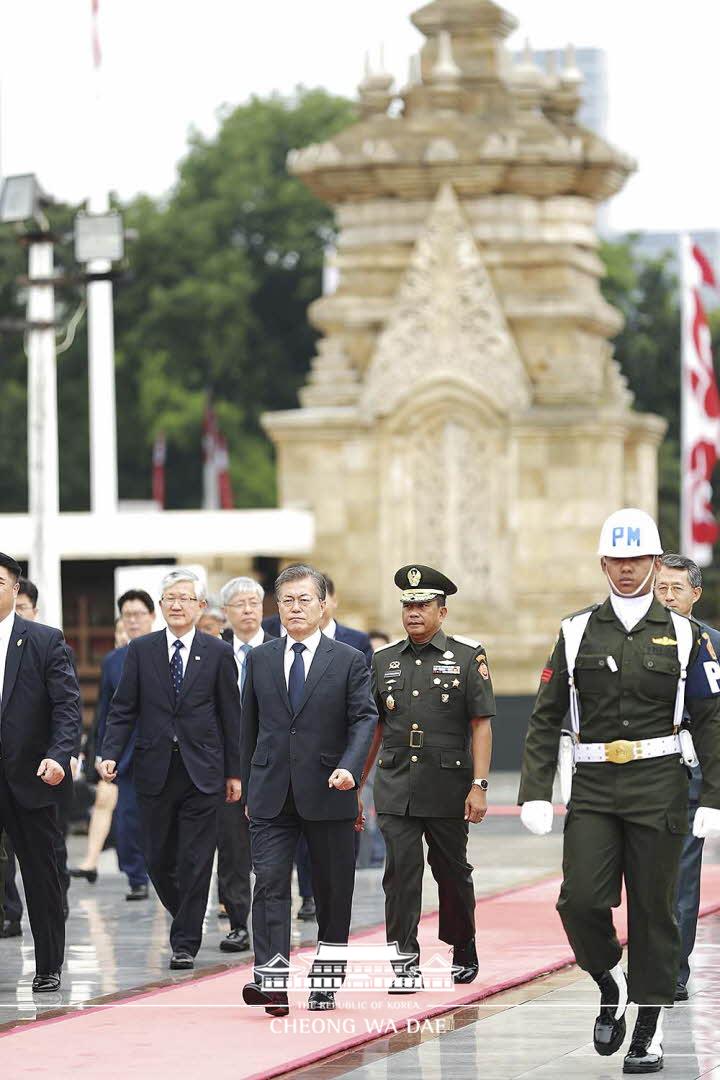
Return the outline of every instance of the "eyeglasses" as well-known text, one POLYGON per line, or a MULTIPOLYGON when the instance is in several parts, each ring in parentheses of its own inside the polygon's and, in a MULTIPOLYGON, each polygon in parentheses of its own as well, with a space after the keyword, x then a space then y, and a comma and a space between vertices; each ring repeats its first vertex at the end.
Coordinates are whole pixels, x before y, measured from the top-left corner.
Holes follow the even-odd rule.
POLYGON ((168 605, 176 603, 186 606, 197 601, 198 597, 183 594, 181 595, 168 595, 161 597, 161 602, 168 605))
POLYGON ((283 597, 278 600, 278 605, 287 611, 296 605, 303 609, 308 608, 314 601, 320 598, 304 595, 299 597, 287 596, 283 597))
POLYGON ((680 583, 674 584, 675 583, 665 584, 664 583, 656 586, 656 592, 661 595, 671 594, 672 595, 681 595, 691 591, 691 587, 680 583))
POLYGON ((151 614, 147 609, 141 609, 143 610, 131 611, 124 610, 120 618, 125 622, 127 622, 140 619, 151 614))
POLYGON ((258 599, 249 599, 249 600, 225 604, 225 608, 240 609, 258 609, 262 607, 262 602, 258 599))

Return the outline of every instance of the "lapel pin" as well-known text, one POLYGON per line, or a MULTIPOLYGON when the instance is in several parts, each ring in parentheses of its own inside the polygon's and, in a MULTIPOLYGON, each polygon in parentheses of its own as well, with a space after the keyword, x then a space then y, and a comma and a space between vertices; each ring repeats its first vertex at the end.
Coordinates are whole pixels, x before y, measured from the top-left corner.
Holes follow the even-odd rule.
POLYGON ((193 658, 197 661, 198 661, 202 658, 201 657, 197 655, 193 658))
POLYGON ((17 640, 17 646, 21 646, 23 642, 23 640, 22 638, 17 640))

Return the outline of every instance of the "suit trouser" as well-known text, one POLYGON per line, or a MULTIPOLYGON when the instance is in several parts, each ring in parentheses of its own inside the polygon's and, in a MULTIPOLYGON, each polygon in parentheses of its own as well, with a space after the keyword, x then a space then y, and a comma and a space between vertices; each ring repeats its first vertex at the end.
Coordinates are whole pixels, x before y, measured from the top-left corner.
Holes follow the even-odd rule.
POLYGON ((628 917, 628 991, 630 999, 639 1004, 664 1005, 673 1003, 681 939, 674 913, 674 899, 679 859, 684 835, 670 831, 664 814, 652 825, 631 821, 619 814, 575 808, 570 804, 565 823, 563 866, 564 878, 557 907, 579 966, 588 972, 599 973, 616 965, 623 954, 613 924, 611 909, 620 905, 623 876, 626 884, 628 917))
POLYGON ((694 950, 700 901, 702 856, 704 839, 693 836, 692 831, 696 811, 699 805, 702 783, 701 767, 697 766, 693 769, 689 790, 689 833, 684 839, 680 860, 676 897, 676 916, 679 926, 681 938, 681 947, 677 981, 687 985, 690 973, 689 958, 694 950))
POLYGON ((219 900, 225 908, 230 921, 231 930, 246 929, 251 901, 250 873, 251 869, 249 823, 246 816, 244 801, 230 804, 223 803, 218 812, 218 890, 219 900))
MULTIPOLYGON (((4 870, 4 916, 5 920, 21 922, 23 909, 22 899, 16 884, 17 870, 17 863, 11 839, 7 836, 6 841, 7 860, 4 870)), ((63 899, 63 908, 67 910, 70 882, 70 877, 67 866, 67 849, 66 845, 67 823, 67 812, 63 812, 64 808, 56 806, 55 809, 58 826, 54 840, 54 847, 57 866, 63 899)))
POLYGON ((132 769, 117 777, 118 796, 114 819, 116 850, 119 868, 127 877, 130 886, 147 885, 148 877, 142 843, 142 831, 137 796, 134 783, 132 769))
POLYGON ((256 971, 278 954, 289 959, 291 931, 291 875, 298 838, 302 831, 307 839, 311 860, 312 880, 318 926, 318 942, 345 944, 348 940, 351 917, 355 869, 354 819, 318 821, 304 819, 298 813, 290 792, 281 813, 270 819, 250 818, 250 833, 253 868, 256 874, 252 908, 253 941, 256 971))
POLYGON ((28 809, 17 802, 7 782, 3 763, 0 759, 0 827, 5 829, 12 844, 22 873, 28 913, 35 949, 36 970, 38 974, 48 974, 60 971, 64 962, 65 928, 62 893, 55 850, 59 833, 55 804, 28 809))
POLYGON ((387 942, 397 942, 401 952, 419 955, 417 930, 422 906, 422 883, 425 861, 422 841, 424 836, 428 845, 428 863, 438 886, 439 906, 439 938, 451 945, 464 944, 475 936, 475 899, 471 865, 467 861, 468 824, 459 818, 419 817, 408 815, 377 814, 377 819, 386 844, 386 864, 383 879, 387 942))
POLYGON ((295 856, 295 862, 298 884, 298 888, 300 895, 303 899, 308 898, 312 899, 313 895, 312 880, 312 869, 308 844, 304 834, 301 834, 298 840, 295 856))
POLYGON ((187 952, 194 957, 200 947, 217 837, 217 813, 223 794, 206 794, 193 785, 178 750, 172 753, 167 779, 161 792, 154 796, 137 792, 148 872, 161 901, 173 917, 170 932, 170 943, 174 952, 187 952))

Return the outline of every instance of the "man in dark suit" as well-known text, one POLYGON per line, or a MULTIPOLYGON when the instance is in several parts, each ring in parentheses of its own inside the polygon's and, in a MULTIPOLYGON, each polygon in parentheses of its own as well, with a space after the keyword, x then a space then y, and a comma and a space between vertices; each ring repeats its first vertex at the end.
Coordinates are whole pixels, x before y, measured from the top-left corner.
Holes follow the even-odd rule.
MULTIPOLYGON (((135 732, 130 738, 117 765, 117 779, 118 797, 114 817, 116 851, 120 870, 127 876, 129 889, 126 895, 127 902, 148 899, 148 877, 143 850, 142 832, 134 780, 133 759, 135 744, 135 732)), ((120 683, 129 645, 126 644, 110 652, 103 660, 99 695, 96 714, 97 726, 96 746, 98 755, 103 754, 103 743, 111 701, 120 683)), ((155 607, 152 599, 144 589, 130 589, 118 598, 118 607, 127 637, 131 641, 150 633, 153 627, 155 607)), ((72 876, 83 877, 98 873, 77 868, 70 871, 72 876)))
POLYGON ((173 918, 169 937, 173 952, 169 967, 174 970, 191 969, 200 944, 217 836, 217 813, 224 792, 227 802, 240 800, 239 736, 240 708, 236 668, 231 648, 219 639, 195 630, 195 624, 205 603, 203 582, 192 571, 180 568, 167 574, 162 582, 161 605, 167 628, 130 641, 120 682, 111 705, 103 746, 103 759, 99 771, 104 780, 115 780, 124 749, 135 731, 134 774, 149 875, 162 902, 173 918))
POLYGON ((33 992, 47 992, 59 989, 64 952, 65 934, 62 892, 55 853, 58 832, 57 806, 64 793, 72 788, 70 761, 79 739, 80 717, 80 693, 61 631, 20 617, 14 611, 21 569, 14 558, 0 553, 0 828, 7 830, 21 868, 30 923, 35 945, 36 975, 33 981, 33 992))
MULTIPOLYGON (((225 803, 219 808, 218 823, 218 896, 230 921, 230 931, 220 943, 220 950, 228 952, 242 952, 251 948, 247 925, 251 902, 251 864, 249 827, 244 800, 234 803, 225 803)), ((246 659, 252 649, 272 639, 261 627, 264 591, 259 583, 248 577, 238 577, 230 580, 223 587, 220 594, 225 616, 230 625, 221 635, 232 647, 238 671, 238 686, 241 695, 246 672, 246 659)))
MULTIPOLYGON (((326 586, 326 603, 320 628, 326 636, 355 648, 364 654, 369 669, 372 662, 373 648, 368 634, 335 621, 335 615, 338 605, 335 587, 333 580, 329 575, 323 573, 326 586)), ((262 620, 263 629, 274 638, 284 636, 285 630, 279 614, 274 614, 262 620)))
MULTIPOLYGON (((287 1014, 287 993, 262 989, 263 968, 278 955, 288 961, 290 946, 290 883, 294 851, 301 831, 306 836, 310 852, 320 942, 347 944, 350 923, 355 864, 354 818, 357 814, 357 784, 377 720, 377 711, 371 695, 368 668, 357 650, 324 636, 319 628, 325 605, 325 577, 309 566, 288 566, 275 581, 275 594, 287 636, 259 646, 248 655, 243 697, 241 772, 250 821, 252 855, 256 878, 253 905, 253 940, 255 956, 255 981, 246 985, 242 993, 246 1004, 263 1005, 272 1016, 287 1014)), ((309 1002, 310 1009, 335 1008, 334 993, 312 990, 309 1002)))

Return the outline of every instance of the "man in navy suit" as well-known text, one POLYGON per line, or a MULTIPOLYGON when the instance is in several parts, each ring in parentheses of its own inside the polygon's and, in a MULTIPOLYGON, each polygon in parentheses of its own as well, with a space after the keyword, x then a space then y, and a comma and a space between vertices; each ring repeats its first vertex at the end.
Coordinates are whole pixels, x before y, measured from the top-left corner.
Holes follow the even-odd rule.
MULTIPOLYGON (((355 866, 354 819, 357 814, 357 784, 377 721, 377 711, 370 691, 369 672, 360 652, 321 634, 320 625, 325 606, 326 589, 324 576, 309 566, 299 565, 286 568, 275 581, 275 594, 287 636, 259 646, 248 655, 242 702, 241 772, 250 822, 252 856, 256 877, 252 911, 256 980, 243 988, 245 1003, 264 1006, 271 1015, 287 1014, 287 993, 262 988, 263 968, 278 955, 287 961, 290 948, 290 886, 293 858, 299 834, 305 833, 310 852, 318 922, 318 941, 346 945, 349 933, 355 866)), ((333 992, 312 990, 309 1002, 310 1009, 335 1008, 333 992)))
MULTIPOLYGON (((119 868, 128 878, 129 889, 125 900, 132 901, 148 899, 148 877, 143 850, 141 827, 133 774, 133 756, 136 735, 132 734, 117 765, 118 798, 114 818, 116 849, 119 868)), ((97 753, 102 755, 104 738, 110 704, 120 682, 129 645, 124 645, 108 654, 103 661, 97 713, 97 753)), ((132 641, 152 631, 155 607, 152 599, 146 591, 131 589, 118 598, 118 608, 128 639, 132 641)), ((87 876, 87 872, 70 871, 75 876, 87 876)))
POLYGON ((172 950, 170 969, 190 969, 200 945, 217 837, 217 814, 224 793, 227 802, 240 800, 240 704, 235 663, 231 647, 219 639, 195 630, 195 624, 206 602, 203 584, 194 572, 181 568, 168 573, 162 581, 161 605, 167 628, 130 641, 120 682, 111 705, 103 745, 103 759, 99 771, 104 780, 115 780, 119 760, 135 731, 134 774, 149 873, 161 901, 173 918, 170 934, 172 950))
POLYGON ((47 992, 59 989, 64 952, 65 933, 62 892, 55 853, 58 832, 57 807, 61 798, 72 789, 70 761, 80 737, 80 692, 61 631, 17 616, 14 609, 22 570, 16 560, 0 552, 0 829, 6 829, 19 862, 25 889, 28 914, 35 945, 36 975, 33 981, 33 992, 47 992))

